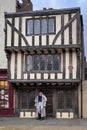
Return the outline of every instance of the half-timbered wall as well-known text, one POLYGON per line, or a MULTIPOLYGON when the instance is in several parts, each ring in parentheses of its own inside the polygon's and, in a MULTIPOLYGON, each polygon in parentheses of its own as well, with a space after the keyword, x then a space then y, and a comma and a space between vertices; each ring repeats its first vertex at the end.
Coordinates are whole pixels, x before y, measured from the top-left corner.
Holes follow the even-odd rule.
MULTIPOLYGON (((27 13, 5 14, 5 24, 6 28, 5 49, 6 51, 10 52, 11 56, 10 56, 8 61, 9 71, 10 78, 8 79, 15 79, 19 80, 19 79, 31 81, 36 80, 46 80, 46 79, 51 81, 65 79, 63 80, 72 79, 79 79, 80 77, 80 59, 79 55, 80 45, 81 40, 80 39, 81 30, 80 27, 81 27, 80 22, 80 11, 78 7, 77 9, 65 10, 58 10, 51 10, 53 11, 47 10, 47 11, 27 13), (51 54, 60 54, 60 71, 54 72, 52 71, 48 72, 42 71, 44 72, 38 71, 34 72, 34 71, 27 72, 26 69, 26 54, 34 55, 37 54, 41 55, 42 54, 51 54), (40 34, 34 34, 34 32, 33 33, 32 35, 27 34, 27 30, 28 26, 27 27, 27 22, 30 18, 33 22, 37 19, 40 20, 40 28, 41 26, 41 21, 42 19, 46 19, 47 21, 51 18, 54 18, 54 32, 50 33, 48 33, 42 34, 40 31, 40 34)), ((47 27, 47 29, 49 25, 47 22, 47 27)), ((34 27, 33 26, 33 31, 34 31, 34 27)), ((34 26, 34 25, 35 24, 31 25, 34 26)))

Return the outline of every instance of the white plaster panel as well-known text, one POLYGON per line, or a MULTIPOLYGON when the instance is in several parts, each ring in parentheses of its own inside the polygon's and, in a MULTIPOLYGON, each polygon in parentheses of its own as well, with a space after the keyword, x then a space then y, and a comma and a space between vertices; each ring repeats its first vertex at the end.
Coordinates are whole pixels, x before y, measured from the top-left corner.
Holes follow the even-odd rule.
POLYGON ((73 75, 72 73, 73 77, 72 75, 73 79, 76 79, 77 65, 77 59, 76 52, 75 50, 72 54, 72 61, 73 71, 73 75))
POLYGON ((37 73, 36 75, 36 79, 41 79, 41 73, 37 73))
POLYGON ((77 20, 74 20, 72 24, 72 42, 73 44, 77 44, 77 39, 76 41, 77 37, 77 29, 76 28, 77 20))
POLYGON ((49 45, 52 45, 53 40, 55 36, 56 35, 49 35, 49 45))
POLYGON ((46 35, 42 35, 42 46, 46 46, 46 35))
POLYGON ((64 32, 64 43, 65 45, 69 45, 69 28, 67 28, 64 32))
MULTIPOLYGON (((11 46, 11 34, 12 30, 11 32, 12 28, 7 24, 7 46, 11 46)), ((12 23, 12 19, 10 18, 8 19, 10 23, 12 23)))
POLYGON ((35 74, 34 73, 30 73, 30 79, 35 79, 35 74))
POLYGON ((61 27, 61 15, 57 15, 56 18, 56 33, 58 33, 60 31, 61 27))
POLYGON ((55 74, 53 73, 50 74, 50 79, 55 79, 55 74))
POLYGON ((35 46, 39 46, 39 36, 35 36, 35 46))
MULTIPOLYGON (((67 44, 69 44, 69 28, 65 28, 67 29, 64 31, 64 42, 65 46, 67 44)), ((69 18, 68 14, 65 14, 64 17, 64 25, 65 25, 69 22, 69 18)))
POLYGON ((68 118, 68 112, 62 112, 62 118, 68 118))
POLYGON ((62 73, 58 73, 57 75, 57 79, 62 79, 62 73))
POLYGON ((18 53, 17 58, 17 79, 21 79, 21 53, 18 53))
POLYGON ((60 118, 60 112, 57 112, 56 114, 56 118, 60 118))
POLYGON ((11 66, 10 70, 11 74, 11 79, 14 79, 15 69, 15 53, 13 52, 11 56, 11 66))
POLYGON ((65 25, 69 22, 69 18, 68 14, 65 14, 64 17, 64 25, 65 25))
POLYGON ((69 79, 69 68, 68 70, 69 62, 69 52, 67 50, 66 55, 66 60, 65 58, 66 62, 66 69, 65 67, 66 73, 66 77, 65 75, 66 79, 69 79))
MULTIPOLYGON (((17 33, 15 31, 14 33, 14 46, 18 46, 19 42, 18 44, 19 37, 17 33)), ((19 18, 15 18, 15 25, 14 25, 17 30, 19 30, 19 18)))
POLYGON ((48 73, 44 73, 44 79, 48 79, 48 73))
POLYGON ((55 45, 61 45, 61 34, 60 34, 55 43, 55 45))
POLYGON ((25 112, 20 112, 20 118, 35 118, 35 112, 27 112, 23 113, 25 112))
POLYGON ((24 73, 24 79, 28 79, 28 74, 26 73, 24 73))

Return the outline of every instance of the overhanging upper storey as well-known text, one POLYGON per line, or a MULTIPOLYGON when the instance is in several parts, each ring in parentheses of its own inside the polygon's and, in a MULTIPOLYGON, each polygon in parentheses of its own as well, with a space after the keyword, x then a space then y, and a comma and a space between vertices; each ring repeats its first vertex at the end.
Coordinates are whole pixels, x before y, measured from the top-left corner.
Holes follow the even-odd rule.
POLYGON ((73 9, 68 9, 54 10, 54 9, 38 11, 27 12, 17 13, 5 13, 5 50, 8 51, 22 51, 37 50, 38 47, 41 50, 48 48, 49 49, 55 48, 64 49, 78 49, 80 48, 81 38, 81 31, 80 12, 80 8, 71 8, 73 9))

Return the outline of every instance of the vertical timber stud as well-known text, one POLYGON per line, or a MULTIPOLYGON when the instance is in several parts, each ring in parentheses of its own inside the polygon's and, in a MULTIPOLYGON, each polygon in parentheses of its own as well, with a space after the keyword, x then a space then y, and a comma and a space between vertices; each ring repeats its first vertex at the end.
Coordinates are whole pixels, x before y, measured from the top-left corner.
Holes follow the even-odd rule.
POLYGON ((65 50, 63 50, 63 79, 65 79, 65 73, 66 63, 65 50))

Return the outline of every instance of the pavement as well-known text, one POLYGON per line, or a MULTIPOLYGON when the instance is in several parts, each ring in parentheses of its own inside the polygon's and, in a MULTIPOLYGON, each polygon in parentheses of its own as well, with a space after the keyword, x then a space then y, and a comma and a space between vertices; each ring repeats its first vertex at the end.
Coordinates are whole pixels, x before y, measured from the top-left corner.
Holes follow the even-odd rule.
POLYGON ((47 118, 44 120, 40 120, 42 121, 35 119, 22 118, 14 117, 0 117, 0 130, 87 130, 87 119, 59 119, 51 118, 47 118))

